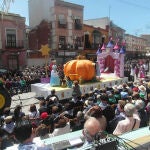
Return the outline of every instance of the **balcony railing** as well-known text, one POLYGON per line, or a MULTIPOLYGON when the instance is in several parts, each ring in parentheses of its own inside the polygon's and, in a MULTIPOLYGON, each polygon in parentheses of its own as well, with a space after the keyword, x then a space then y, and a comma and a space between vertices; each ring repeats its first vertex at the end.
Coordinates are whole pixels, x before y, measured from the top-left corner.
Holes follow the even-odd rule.
POLYGON ((83 50, 83 46, 81 44, 77 45, 79 44, 72 44, 74 45, 68 44, 63 44, 65 45, 61 44, 58 44, 58 49, 61 50, 83 50))
POLYGON ((58 28, 67 28, 67 23, 65 22, 61 23, 63 22, 58 21, 58 28))
POLYGON ((82 24, 79 23, 75 23, 74 26, 75 29, 78 30, 82 30, 82 24))
POLYGON ((98 49, 99 45, 100 44, 92 43, 93 44, 89 43, 85 43, 85 49, 92 49, 90 50, 98 49))
POLYGON ((17 40, 15 41, 5 41, 6 45, 5 43, 5 48, 23 48, 24 46, 24 41, 22 40, 17 40))

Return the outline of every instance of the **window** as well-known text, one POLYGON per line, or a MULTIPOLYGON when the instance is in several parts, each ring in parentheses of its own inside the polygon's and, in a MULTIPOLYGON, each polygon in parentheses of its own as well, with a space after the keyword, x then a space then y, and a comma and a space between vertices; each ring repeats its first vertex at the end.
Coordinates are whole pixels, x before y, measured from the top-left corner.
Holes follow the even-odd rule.
POLYGON ((14 48, 16 47, 16 30, 12 29, 7 29, 6 32, 6 38, 7 36, 6 45, 7 47, 14 48))
POLYGON ((77 37, 76 39, 76 43, 80 48, 82 45, 82 41, 81 37, 77 37))
POLYGON ((64 14, 63 16, 62 14, 58 16, 58 27, 61 28, 66 28, 67 26, 66 20, 64 14))
POLYGON ((75 27, 76 30, 81 30, 82 28, 81 20, 79 19, 75 19, 74 21, 75 25, 74 23, 75 27))
POLYGON ((65 49, 66 47, 66 40, 65 36, 60 36, 59 39, 59 49, 65 49))
POLYGON ((100 41, 101 33, 99 31, 95 30, 93 32, 93 42, 94 44, 98 44, 102 41, 100 41))

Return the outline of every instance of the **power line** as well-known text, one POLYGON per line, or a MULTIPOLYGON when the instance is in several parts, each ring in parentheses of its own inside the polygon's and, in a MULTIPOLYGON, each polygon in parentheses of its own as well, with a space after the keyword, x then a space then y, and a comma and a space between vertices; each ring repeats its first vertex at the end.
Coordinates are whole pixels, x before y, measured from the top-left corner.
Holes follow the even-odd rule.
POLYGON ((130 1, 124 0, 116 0, 119 1, 121 3, 122 3, 132 6, 142 9, 146 10, 150 10, 150 7, 144 6, 130 1))
POLYGON ((8 13, 8 11, 10 7, 10 3, 13 3, 15 1, 13 0, 3 0, 1 3, 1 7, 0 5, 1 11, 2 11, 6 13, 8 13))

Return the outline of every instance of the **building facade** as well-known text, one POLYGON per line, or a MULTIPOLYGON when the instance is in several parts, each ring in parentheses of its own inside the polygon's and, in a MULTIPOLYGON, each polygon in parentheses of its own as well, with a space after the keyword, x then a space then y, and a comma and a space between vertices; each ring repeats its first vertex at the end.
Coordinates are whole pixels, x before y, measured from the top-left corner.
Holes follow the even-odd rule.
POLYGON ((149 59, 150 57, 150 34, 145 34, 140 36, 142 37, 140 38, 146 39, 146 49, 145 47, 146 51, 146 55, 149 59))
POLYGON ((13 70, 20 69, 24 68, 26 64, 26 51, 24 46, 25 32, 25 18, 20 16, 20 15, 8 13, 7 14, 2 12, 0 12, 0 66, 6 68, 13 70))
POLYGON ((82 50, 83 52, 83 39, 84 35, 83 30, 83 6, 66 2, 59 0, 45 0, 41 2, 41 0, 37 0, 36 3, 32 0, 29 0, 29 12, 30 20, 29 18, 30 27, 35 27, 40 24, 41 20, 46 20, 50 25, 51 31, 49 36, 49 40, 48 44, 51 49, 52 56, 50 57, 54 57, 56 58, 58 62, 65 62, 73 58, 78 55, 82 50))
POLYGON ((91 25, 95 27, 99 27, 103 29, 108 30, 108 37, 112 37, 114 41, 115 40, 119 39, 121 42, 124 38, 125 32, 125 30, 120 27, 116 25, 111 21, 109 17, 104 17, 102 18, 92 19, 84 20, 84 24, 91 25))
POLYGON ((147 40, 141 37, 133 36, 135 35, 125 34, 126 48, 127 54, 126 52, 126 57, 128 57, 128 59, 141 59, 145 58, 146 54, 146 44, 147 40))
POLYGON ((89 59, 94 58, 92 59, 96 59, 97 55, 96 57, 96 53, 99 47, 102 47, 102 45, 108 43, 108 27, 107 29, 103 29, 99 27, 96 27, 89 25, 84 24, 83 28, 84 32, 84 48, 83 55, 84 55, 89 59))

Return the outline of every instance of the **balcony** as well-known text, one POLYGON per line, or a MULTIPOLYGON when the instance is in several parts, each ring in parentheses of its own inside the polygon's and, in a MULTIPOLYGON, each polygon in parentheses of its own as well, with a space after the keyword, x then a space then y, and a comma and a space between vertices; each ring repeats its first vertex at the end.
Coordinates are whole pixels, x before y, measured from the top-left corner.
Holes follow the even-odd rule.
POLYGON ((100 44, 94 43, 91 44, 90 42, 87 43, 85 43, 85 49, 95 50, 98 49, 99 45, 100 44))
POLYGON ((67 45, 65 44, 58 44, 58 49, 61 50, 66 50, 67 49, 67 45))
POLYGON ((58 44, 58 49, 61 50, 83 50, 84 49, 82 45, 80 44, 72 44, 74 45, 68 44, 58 44))
POLYGON ((75 30, 82 30, 82 24, 78 23, 75 23, 74 26, 75 30))
POLYGON ((5 48, 10 49, 11 48, 15 48, 19 49, 20 48, 24 48, 24 40, 18 40, 14 41, 5 41, 6 45, 5 43, 5 48))
POLYGON ((66 22, 58 21, 58 28, 67 28, 67 23, 66 22))

